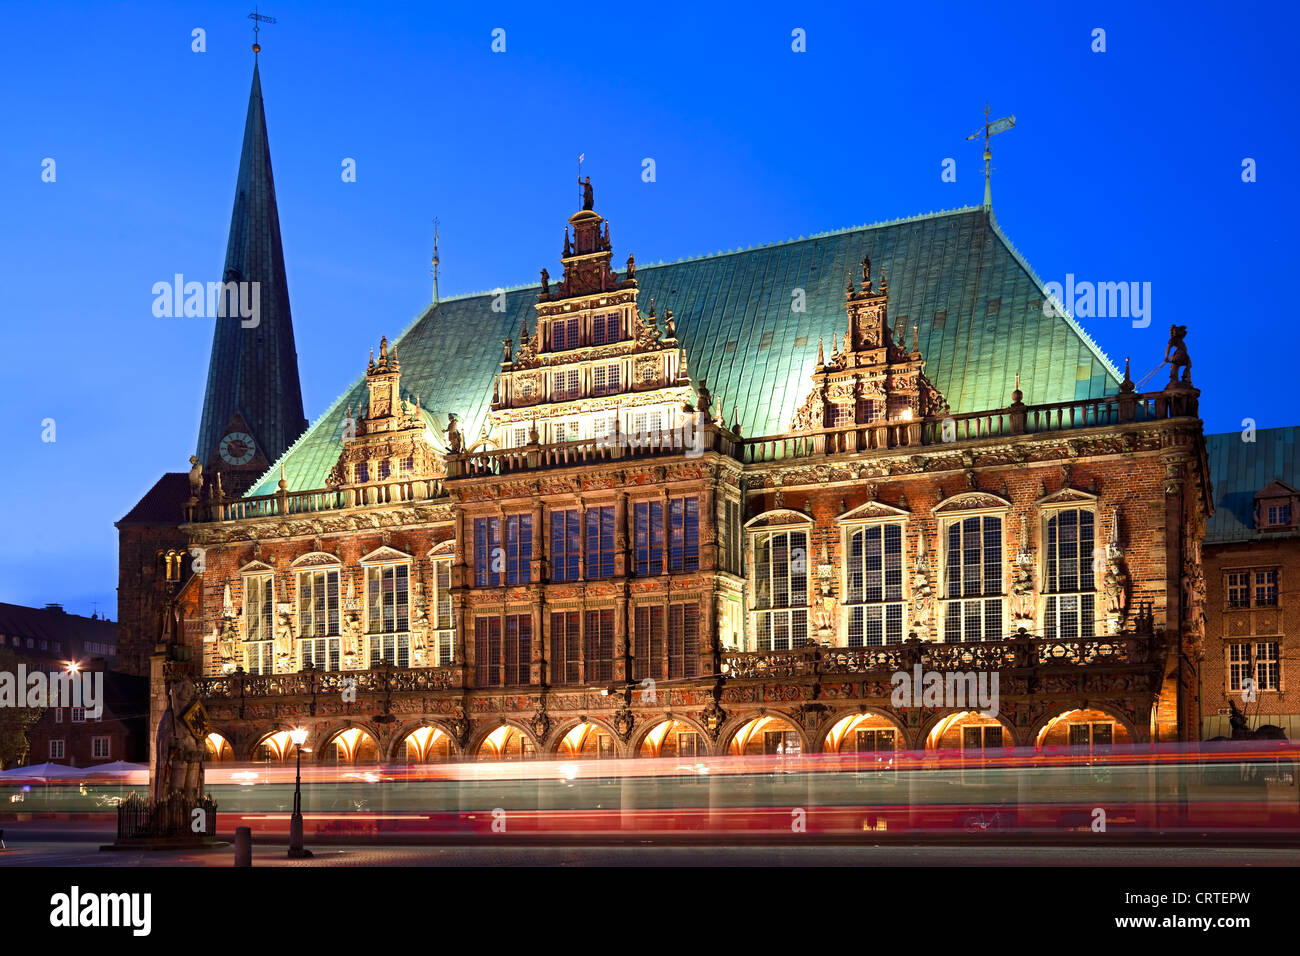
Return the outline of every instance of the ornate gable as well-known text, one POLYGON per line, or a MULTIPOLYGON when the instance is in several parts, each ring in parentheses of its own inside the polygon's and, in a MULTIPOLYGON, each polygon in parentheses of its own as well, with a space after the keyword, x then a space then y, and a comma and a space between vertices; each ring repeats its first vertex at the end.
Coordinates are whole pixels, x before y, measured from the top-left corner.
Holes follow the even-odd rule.
POLYGON ((813 376, 813 388, 795 415, 790 429, 797 432, 829 428, 916 421, 947 413, 947 401, 926 376, 914 325, 911 350, 905 346, 906 330, 900 330, 896 341, 888 321, 888 286, 882 270, 880 289, 873 288, 870 259, 862 258, 862 282, 856 289, 851 275, 846 292, 847 329, 842 340, 835 338, 830 359, 825 358, 824 343, 819 341, 817 363, 813 376))
MULTIPOLYGON (((446 473, 445 464, 432 442, 417 395, 414 404, 401 396, 401 367, 395 345, 390 356, 387 339, 383 337, 380 344, 380 359, 376 362, 372 349, 366 375, 369 403, 354 420, 352 407, 348 406, 344 434, 343 449, 328 479, 329 485, 348 488, 401 480, 443 478, 446 473)), ((456 429, 453 421, 448 424, 449 439, 456 429)))
MULTIPOLYGON (((565 231, 562 281, 553 286, 544 268, 533 330, 524 319, 517 349, 513 338, 502 339, 502 360, 494 384, 485 433, 475 447, 518 448, 579 442, 620 442, 641 437, 653 438, 684 426, 697 401, 671 310, 664 315, 662 329, 652 301, 647 316, 639 310, 635 258, 629 255, 624 278, 611 269, 612 249, 607 221, 593 210, 590 182, 586 184, 585 208, 571 216, 565 231)), ((702 381, 699 401, 707 424, 710 399, 702 381)))

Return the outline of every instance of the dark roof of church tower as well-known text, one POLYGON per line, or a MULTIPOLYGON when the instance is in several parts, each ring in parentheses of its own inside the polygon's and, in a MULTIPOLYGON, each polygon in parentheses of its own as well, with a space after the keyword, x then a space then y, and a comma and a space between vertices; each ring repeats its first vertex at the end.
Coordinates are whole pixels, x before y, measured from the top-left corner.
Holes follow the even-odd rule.
POLYGON ((257 324, 246 327, 239 315, 214 318, 215 327, 197 451, 200 462, 207 464, 236 414, 240 416, 268 461, 275 461, 308 427, 304 415, 259 71, 254 68, 222 281, 258 283, 257 324))
MULTIPOLYGON (((642 312, 672 309, 693 380, 706 379, 729 417, 736 404, 746 437, 787 432, 797 409, 809 392, 820 338, 829 345, 845 333, 844 280, 866 256, 889 276, 890 325, 918 338, 928 376, 957 413, 1006 407, 1019 374, 1025 400, 1036 405, 1117 394, 1121 374, 1071 317, 1043 314, 1044 286, 983 208, 965 208, 670 263, 636 265, 642 312), (792 309, 793 290, 803 290, 803 312, 792 309)), ((486 417, 502 352, 491 344, 517 333, 523 321, 533 325, 539 285, 506 290, 504 310, 497 309, 494 292, 445 299, 425 309, 395 343, 403 356, 403 396, 419 394, 438 438, 449 411, 458 414, 461 433, 474 442, 486 417)), ((339 455, 347 406, 360 407, 365 393, 365 377, 355 381, 281 459, 290 489, 322 488, 339 455)), ((282 463, 274 463, 247 494, 275 493, 282 463)))

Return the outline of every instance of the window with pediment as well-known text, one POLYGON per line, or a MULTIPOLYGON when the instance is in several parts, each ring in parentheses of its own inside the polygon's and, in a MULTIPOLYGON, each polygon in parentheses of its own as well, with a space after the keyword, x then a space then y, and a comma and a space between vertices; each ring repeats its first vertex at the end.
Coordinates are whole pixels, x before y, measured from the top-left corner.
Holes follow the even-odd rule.
POLYGON ((1043 539, 1044 559, 1043 590, 1044 594, 1043 632, 1045 637, 1055 639, 1089 637, 1095 634, 1097 587, 1094 556, 1096 552, 1096 519, 1092 508, 1067 508, 1054 511, 1045 518, 1043 539))
POLYGON ((1005 576, 1004 572, 1003 519, 1002 514, 975 514, 964 516, 946 516, 942 518, 943 577, 943 639, 948 642, 998 640, 1004 636, 1005 576))
POLYGON ((273 672, 273 643, 275 620, 273 573, 268 566, 262 565, 254 569, 250 569, 243 574, 244 596, 244 612, 243 616, 245 669, 249 674, 268 674, 273 672))
POLYGON ((902 522, 862 524, 846 529, 844 602, 847 615, 847 645, 852 646, 876 646, 902 643, 904 634, 903 549, 904 536, 902 522))
POLYGON ((785 650, 807 643, 809 636, 809 525, 756 527, 751 530, 753 561, 751 578, 756 650, 762 651, 785 650))

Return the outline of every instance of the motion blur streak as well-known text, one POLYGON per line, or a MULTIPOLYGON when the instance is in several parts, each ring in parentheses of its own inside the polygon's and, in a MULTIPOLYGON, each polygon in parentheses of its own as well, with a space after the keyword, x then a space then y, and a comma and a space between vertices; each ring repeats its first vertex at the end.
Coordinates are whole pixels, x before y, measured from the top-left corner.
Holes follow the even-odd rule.
MULTIPOLYGON (((891 836, 961 834, 1013 835, 1090 834, 1094 840, 1148 835, 1187 840, 1201 834, 1300 839, 1300 748, 1285 741, 1112 747, 1089 754, 1067 749, 1001 750, 984 758, 956 751, 894 752, 786 756, 427 764, 402 766, 304 765, 303 784, 307 832, 328 835, 462 836, 491 840, 498 834, 565 837, 692 836, 842 837, 867 833, 891 836)), ((263 833, 287 832, 293 785, 293 764, 208 764, 205 779, 218 804, 221 832, 246 824, 263 833)), ((108 814, 126 792, 144 787, 146 779, 98 779, 89 771, 81 781, 6 779, 0 790, 0 819, 39 819, 46 815, 108 814)))

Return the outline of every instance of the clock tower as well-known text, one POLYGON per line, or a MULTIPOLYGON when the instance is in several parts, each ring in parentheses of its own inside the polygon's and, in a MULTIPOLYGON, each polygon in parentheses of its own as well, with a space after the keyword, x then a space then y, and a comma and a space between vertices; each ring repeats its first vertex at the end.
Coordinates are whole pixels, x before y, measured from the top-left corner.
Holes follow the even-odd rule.
POLYGON ((209 477, 219 472, 226 496, 242 495, 282 454, 306 430, 275 193, 259 71, 254 67, 222 281, 237 283, 246 302, 257 296, 255 319, 232 316, 214 318, 215 327, 196 456, 209 477))

